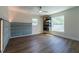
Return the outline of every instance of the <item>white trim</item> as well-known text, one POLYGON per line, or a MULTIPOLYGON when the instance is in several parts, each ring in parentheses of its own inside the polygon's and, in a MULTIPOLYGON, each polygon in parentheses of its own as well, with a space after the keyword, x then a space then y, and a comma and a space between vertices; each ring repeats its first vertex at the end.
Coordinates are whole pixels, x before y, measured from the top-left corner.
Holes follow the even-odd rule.
POLYGON ((11 38, 15 38, 27 36, 36 35, 41 33, 36 33, 38 34, 31 34, 23 35, 11 37, 11 38))
POLYGON ((78 38, 65 35, 56 33, 53 33, 53 35, 62 36, 60 37, 68 38, 74 40, 79 41, 79 39, 78 38))
POLYGON ((1 20, 1 52, 2 54, 4 50, 3 46, 4 48, 3 43, 3 20, 1 20))

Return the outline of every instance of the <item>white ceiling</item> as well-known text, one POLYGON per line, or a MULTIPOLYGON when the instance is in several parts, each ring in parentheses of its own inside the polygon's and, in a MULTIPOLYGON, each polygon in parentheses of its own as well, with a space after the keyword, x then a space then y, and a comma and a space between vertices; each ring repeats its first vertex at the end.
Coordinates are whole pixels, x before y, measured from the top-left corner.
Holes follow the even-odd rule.
POLYGON ((39 13, 39 7, 41 6, 20 6, 17 8, 23 9, 21 10, 26 10, 28 12, 32 14, 39 15, 48 15, 60 12, 74 7, 75 6, 42 6, 42 10, 44 11, 48 11, 46 12, 48 13, 44 12, 39 13))

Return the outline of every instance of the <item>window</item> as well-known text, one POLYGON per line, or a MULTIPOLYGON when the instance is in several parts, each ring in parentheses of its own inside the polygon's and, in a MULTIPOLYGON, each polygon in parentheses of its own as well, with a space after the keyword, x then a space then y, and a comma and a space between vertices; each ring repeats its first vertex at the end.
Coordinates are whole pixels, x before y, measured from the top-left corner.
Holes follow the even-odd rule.
POLYGON ((52 31, 64 32, 64 16, 60 16, 56 17, 53 17, 52 20, 52 31))
POLYGON ((32 19, 32 25, 36 26, 38 23, 38 19, 32 19))

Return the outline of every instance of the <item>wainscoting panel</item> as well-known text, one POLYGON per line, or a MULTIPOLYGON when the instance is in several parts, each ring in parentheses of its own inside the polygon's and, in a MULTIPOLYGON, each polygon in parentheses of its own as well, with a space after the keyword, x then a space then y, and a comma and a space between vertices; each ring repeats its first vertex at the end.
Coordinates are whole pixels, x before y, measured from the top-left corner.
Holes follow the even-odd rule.
POLYGON ((11 37, 19 36, 24 35, 32 34, 32 23, 25 23, 15 22, 11 22, 11 37))

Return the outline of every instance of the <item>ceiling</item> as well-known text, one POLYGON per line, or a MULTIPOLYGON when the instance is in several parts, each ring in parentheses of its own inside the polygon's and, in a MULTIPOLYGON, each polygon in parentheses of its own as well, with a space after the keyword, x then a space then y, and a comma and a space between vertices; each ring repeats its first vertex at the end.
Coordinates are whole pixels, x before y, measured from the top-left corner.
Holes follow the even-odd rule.
POLYGON ((74 7, 75 6, 41 6, 42 7, 41 10, 46 11, 48 12, 39 12, 40 10, 40 6, 19 6, 17 8, 24 10, 27 12, 28 12, 34 15, 34 14, 37 15, 48 15, 60 12, 74 7))

